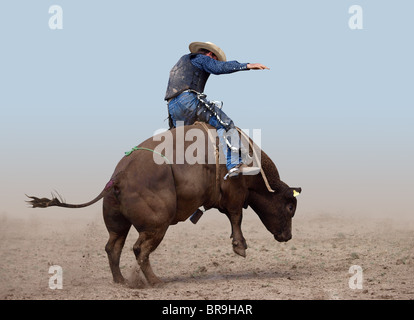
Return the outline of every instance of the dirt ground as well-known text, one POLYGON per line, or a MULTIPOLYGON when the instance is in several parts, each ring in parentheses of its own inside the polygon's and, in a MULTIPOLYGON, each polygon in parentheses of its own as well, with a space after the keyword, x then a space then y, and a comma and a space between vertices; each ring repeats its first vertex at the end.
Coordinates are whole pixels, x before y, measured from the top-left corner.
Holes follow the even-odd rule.
POLYGON ((299 209, 293 221, 293 239, 286 243, 277 243, 262 224, 256 214, 248 209, 245 213, 242 228, 248 244, 247 257, 243 258, 233 253, 230 238, 230 225, 225 216, 214 210, 205 214, 196 226, 189 221, 170 227, 164 240, 151 257, 152 266, 156 274, 166 282, 162 286, 154 288, 142 286, 132 249, 138 235, 134 228, 130 230, 121 259, 122 270, 131 286, 113 284, 104 247, 108 237, 98 206, 94 207, 75 211, 60 208, 34 209, 18 217, 5 213, 0 214, 0 299, 169 299, 206 299, 210 300, 243 299, 263 300, 296 299, 414 299, 414 219, 366 218, 337 216, 328 214, 304 214, 299 209), (62 266, 63 289, 49 289, 49 268, 52 264, 62 266), (348 271, 352 265, 360 266, 362 270, 362 289, 351 289, 349 283, 353 274, 348 271))

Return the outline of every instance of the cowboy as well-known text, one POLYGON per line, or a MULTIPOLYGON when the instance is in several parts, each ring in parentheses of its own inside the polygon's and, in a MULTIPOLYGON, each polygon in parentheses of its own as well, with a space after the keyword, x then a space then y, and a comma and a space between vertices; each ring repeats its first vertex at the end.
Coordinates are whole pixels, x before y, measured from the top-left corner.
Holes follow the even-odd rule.
POLYGON ((243 163, 239 151, 239 147, 238 143, 231 143, 231 140, 236 141, 238 139, 231 139, 229 132, 237 132, 233 122, 221 109, 220 103, 207 101, 205 93, 203 94, 205 86, 210 74, 218 75, 253 69, 258 70, 270 69, 260 63, 240 63, 236 61, 227 61, 225 53, 217 46, 210 42, 192 42, 189 46, 190 53, 182 56, 170 72, 170 75, 165 98, 168 103, 169 119, 171 128, 181 124, 190 125, 197 121, 202 121, 208 123, 216 128, 223 149, 226 150, 226 165, 228 172, 225 178, 238 176, 241 173, 245 175, 252 175, 260 173, 260 168, 254 167, 249 167, 243 163))

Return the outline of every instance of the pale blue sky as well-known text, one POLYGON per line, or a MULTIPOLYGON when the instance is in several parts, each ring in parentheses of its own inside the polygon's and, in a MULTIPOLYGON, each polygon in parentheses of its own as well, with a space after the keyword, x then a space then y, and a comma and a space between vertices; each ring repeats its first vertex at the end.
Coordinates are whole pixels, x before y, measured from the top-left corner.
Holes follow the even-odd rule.
POLYGON ((24 193, 47 196, 52 188, 60 191, 69 202, 83 202, 99 193, 125 151, 152 135, 155 130, 167 126, 164 96, 170 69, 193 41, 212 41, 224 50, 229 60, 264 63, 271 71, 252 71, 211 77, 205 89, 210 99, 224 100, 224 109, 240 128, 262 129, 262 147, 274 160, 284 181, 290 185, 303 187, 299 209, 303 212, 366 212, 393 215, 397 213, 412 214, 414 139, 413 56, 414 4, 410 1, 347 0, 333 1, 131 1, 39 1, 5 0, 0 3, 0 111, 0 141, 1 157, 0 212, 25 211, 24 193), (363 8, 364 30, 350 30, 348 8, 355 3, 363 8), (63 30, 50 30, 48 8, 55 3, 63 8, 63 30))

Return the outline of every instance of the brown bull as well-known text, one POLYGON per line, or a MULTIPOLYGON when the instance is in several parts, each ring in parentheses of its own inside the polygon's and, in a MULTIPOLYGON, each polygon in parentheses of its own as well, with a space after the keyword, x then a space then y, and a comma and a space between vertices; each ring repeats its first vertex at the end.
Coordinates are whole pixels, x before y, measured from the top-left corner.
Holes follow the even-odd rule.
MULTIPOLYGON (((157 152, 150 152, 160 145, 159 139, 150 138, 139 145, 134 152, 122 158, 105 188, 95 199, 85 204, 75 205, 64 203, 55 198, 51 199, 30 197, 33 207, 42 207, 57 206, 71 208, 86 207, 103 198, 103 216, 110 237, 105 247, 114 281, 120 283, 125 281, 119 266, 121 252, 131 225, 139 232, 139 236, 133 248, 137 261, 147 280, 152 285, 161 282, 150 267, 149 256, 161 242, 169 226, 188 219, 199 207, 204 206, 205 209, 216 208, 229 218, 232 230, 233 250, 238 254, 244 257, 247 246, 241 230, 242 210, 250 206, 258 215, 265 226, 274 236, 277 241, 288 241, 291 237, 291 221, 296 209, 297 202, 295 195, 301 192, 301 188, 291 188, 281 181, 275 165, 265 153, 261 150, 261 163, 265 175, 242 176, 226 180, 222 179, 227 171, 225 165, 212 163, 200 164, 188 164, 186 159, 183 164, 178 164, 176 148, 185 150, 191 145, 192 141, 176 142, 178 128, 170 131, 174 139, 173 158, 163 157, 157 152), (274 192, 270 192, 263 177, 267 177, 268 184, 274 192), (156 164, 164 161, 164 164, 156 164)), ((197 124, 180 129, 186 132, 191 129, 202 128, 197 124)), ((206 146, 210 143, 206 133, 203 138, 206 146)))

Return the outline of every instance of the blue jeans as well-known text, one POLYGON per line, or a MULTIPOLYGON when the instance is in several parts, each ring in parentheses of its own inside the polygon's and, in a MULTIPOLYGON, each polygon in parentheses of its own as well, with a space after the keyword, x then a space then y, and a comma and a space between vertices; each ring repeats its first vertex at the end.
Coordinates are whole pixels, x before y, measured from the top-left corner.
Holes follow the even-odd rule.
MULTIPOLYGON (((195 121, 199 120, 197 114, 199 103, 200 103, 198 99, 196 94, 192 92, 183 92, 178 96, 174 98, 169 102, 168 107, 169 112, 171 116, 174 127, 176 127, 178 121, 183 121, 185 125, 189 125, 194 124, 195 121)), ((226 155, 226 166, 228 170, 229 170, 237 165, 241 162, 241 158, 238 151, 234 153, 227 145, 224 136, 226 131, 223 125, 218 121, 217 117, 212 114, 209 118, 208 123, 217 129, 221 147, 226 155)), ((225 117, 229 118, 222 111, 221 111, 225 117)))

